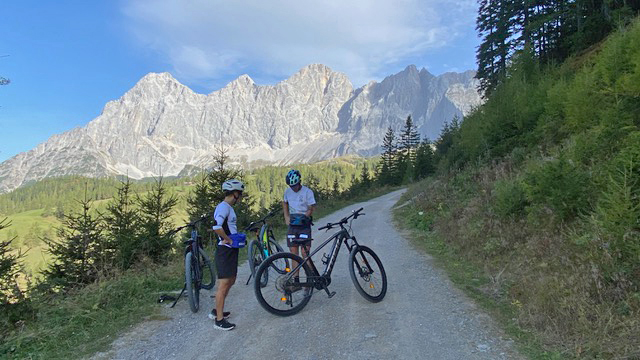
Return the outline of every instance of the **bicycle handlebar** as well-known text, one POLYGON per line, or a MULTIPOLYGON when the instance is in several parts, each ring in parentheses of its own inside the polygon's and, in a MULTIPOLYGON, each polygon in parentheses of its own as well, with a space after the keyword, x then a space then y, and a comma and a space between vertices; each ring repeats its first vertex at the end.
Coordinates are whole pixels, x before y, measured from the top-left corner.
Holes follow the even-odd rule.
POLYGON ((277 209, 276 209, 266 215, 261 219, 250 223, 250 224, 245 227, 245 231, 248 231, 256 225, 256 224, 265 223, 267 219, 273 216, 278 212, 281 210, 277 209))
POLYGON ((341 224, 346 224, 349 220, 350 218, 357 219, 358 216, 367 215, 363 213, 359 213, 363 210, 363 207, 359 208, 361 209, 355 210, 352 213, 352 214, 342 219, 338 222, 334 223, 327 223, 327 225, 320 227, 318 230, 330 229, 336 226, 343 225, 341 224))
POLYGON ((209 214, 204 214, 200 216, 200 218, 192 222, 179 227, 169 233, 168 235, 173 235, 178 232, 185 228, 190 227, 195 227, 197 224, 211 216, 213 216, 213 213, 207 213, 209 214))

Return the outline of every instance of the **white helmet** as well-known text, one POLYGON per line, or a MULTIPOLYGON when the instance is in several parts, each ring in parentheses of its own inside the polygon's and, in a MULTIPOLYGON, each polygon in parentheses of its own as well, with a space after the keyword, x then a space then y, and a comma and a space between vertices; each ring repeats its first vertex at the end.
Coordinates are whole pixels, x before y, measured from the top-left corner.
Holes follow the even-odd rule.
POLYGON ((244 191, 244 184, 240 181, 235 179, 231 179, 226 181, 222 184, 222 190, 227 191, 233 191, 235 190, 240 191, 244 191))

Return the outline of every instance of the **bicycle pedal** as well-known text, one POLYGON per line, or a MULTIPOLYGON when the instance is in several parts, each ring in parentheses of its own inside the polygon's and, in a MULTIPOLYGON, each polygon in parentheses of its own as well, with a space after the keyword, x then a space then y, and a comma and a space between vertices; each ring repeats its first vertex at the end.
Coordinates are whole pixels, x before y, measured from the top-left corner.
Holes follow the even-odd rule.
POLYGON ((337 293, 334 291, 329 291, 328 288, 325 287, 324 289, 330 299, 331 298, 337 293))

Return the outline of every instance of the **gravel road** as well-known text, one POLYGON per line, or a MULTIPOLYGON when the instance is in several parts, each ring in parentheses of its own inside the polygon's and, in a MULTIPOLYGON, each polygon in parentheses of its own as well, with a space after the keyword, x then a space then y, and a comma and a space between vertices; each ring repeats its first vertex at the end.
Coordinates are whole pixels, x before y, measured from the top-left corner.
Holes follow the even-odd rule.
POLYGON ((391 210, 404 190, 400 190, 375 199, 348 207, 317 221, 314 230, 315 244, 319 245, 330 233, 315 231, 322 224, 337 221, 362 205, 366 214, 353 222, 353 229, 359 242, 372 248, 380 257, 388 276, 388 291, 384 301, 374 304, 366 301, 356 290, 350 278, 347 266, 347 253, 343 247, 333 272, 330 290, 338 293, 330 300, 324 292, 315 292, 309 304, 298 314, 288 317, 278 317, 267 312, 258 304, 251 285, 244 286, 250 272, 246 263, 239 264, 238 279, 227 299, 227 310, 232 312, 230 322, 237 324, 236 329, 227 332, 216 330, 206 315, 213 305, 212 291, 201 293, 201 310, 196 314, 191 313, 187 302, 182 300, 172 309, 162 309, 166 319, 144 322, 132 328, 116 340, 108 351, 94 355, 92 359, 351 359, 521 359, 512 342, 498 329, 490 318, 459 290, 454 287, 443 272, 434 266, 431 257, 413 248, 403 233, 394 228, 391 218, 391 210))

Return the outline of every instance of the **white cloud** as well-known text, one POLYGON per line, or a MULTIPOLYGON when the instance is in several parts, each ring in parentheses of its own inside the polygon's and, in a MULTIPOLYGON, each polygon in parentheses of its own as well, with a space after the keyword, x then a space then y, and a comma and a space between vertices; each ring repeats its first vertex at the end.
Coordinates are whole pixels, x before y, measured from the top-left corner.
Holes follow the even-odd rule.
POLYGON ((253 77, 279 79, 289 76, 307 64, 320 63, 347 74, 357 86, 386 73, 387 66, 408 65, 404 60, 443 46, 453 41, 463 32, 460 28, 474 21, 475 0, 449 1, 441 0, 319 0, 131 0, 124 4, 123 10, 134 38, 144 46, 149 47, 165 57, 180 77, 193 81, 220 79, 247 73, 253 77))

